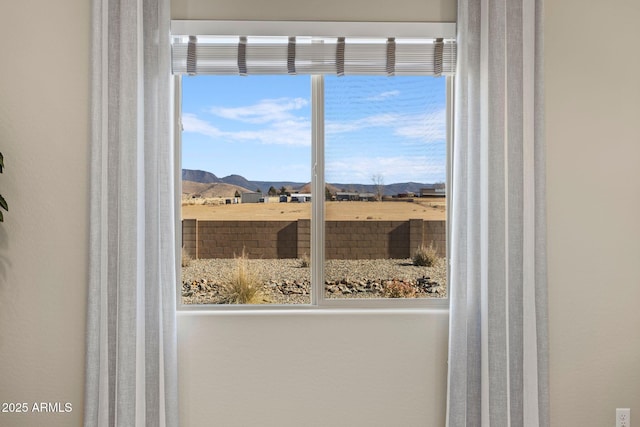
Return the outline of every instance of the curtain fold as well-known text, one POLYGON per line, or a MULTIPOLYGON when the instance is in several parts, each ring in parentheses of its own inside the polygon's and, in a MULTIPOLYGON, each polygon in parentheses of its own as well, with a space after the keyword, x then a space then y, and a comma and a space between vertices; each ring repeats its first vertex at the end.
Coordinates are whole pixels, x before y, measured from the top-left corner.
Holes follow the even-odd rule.
POLYGON ((88 300, 86 389, 85 394, 85 426, 177 426, 177 369, 175 313, 176 299, 174 176, 172 131, 170 57, 169 0, 93 0, 92 81, 90 270, 88 300))
POLYGON ((452 183, 451 266, 449 380, 447 415, 447 427, 472 426, 549 426, 548 388, 545 190, 545 161, 543 131, 542 46, 542 0, 458 0, 458 59, 455 90, 455 118, 452 183))

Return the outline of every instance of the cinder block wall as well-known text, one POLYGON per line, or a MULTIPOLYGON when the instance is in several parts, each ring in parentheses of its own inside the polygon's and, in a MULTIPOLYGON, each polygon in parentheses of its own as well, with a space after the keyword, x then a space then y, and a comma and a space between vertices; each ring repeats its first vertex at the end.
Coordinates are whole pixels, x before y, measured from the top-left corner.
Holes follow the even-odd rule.
MULTIPOLYGON (((200 258, 232 258, 239 255, 244 251, 251 258, 264 258, 268 259, 281 258, 298 258, 297 221, 197 221, 196 244, 195 257, 200 258)), ((193 243, 186 244, 186 236, 183 235, 183 242, 185 247, 194 247, 193 243)))
MULTIPOLYGON (((251 258, 277 259, 288 258, 297 258, 311 254, 311 237, 310 220, 304 219, 293 221, 200 221, 193 219, 183 220, 183 247, 193 258, 231 258, 241 254, 243 250, 251 258)), ((446 221, 425 221, 418 218, 406 221, 327 221, 325 229, 325 258, 330 259, 367 259, 410 258, 418 246, 434 244, 442 257, 446 254, 446 221)))
POLYGON ((373 259, 396 258, 408 258, 410 254, 410 221, 366 221, 327 221, 325 228, 325 258, 330 259, 373 259))
POLYGON ((190 256, 195 258, 199 258, 197 241, 198 241, 197 229, 198 221, 195 219, 186 219, 182 221, 182 250, 190 256))
POLYGON ((431 242, 437 250, 440 256, 445 257, 447 253, 447 234, 446 221, 443 220, 439 221, 423 221, 424 226, 423 230, 422 241, 428 246, 431 242))

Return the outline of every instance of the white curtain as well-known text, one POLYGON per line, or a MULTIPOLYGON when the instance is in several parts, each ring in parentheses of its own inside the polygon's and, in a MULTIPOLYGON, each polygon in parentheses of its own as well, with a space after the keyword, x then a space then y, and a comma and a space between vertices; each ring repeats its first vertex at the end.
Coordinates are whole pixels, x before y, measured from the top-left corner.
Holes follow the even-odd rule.
POLYGON ((452 188, 453 206, 451 230, 451 299, 447 427, 549 426, 548 388, 545 191, 542 66, 542 0, 458 0, 458 65, 455 90, 455 118, 452 188))
POLYGON ((171 102, 169 0, 93 0, 91 180, 90 270, 88 306, 85 426, 177 426, 177 367, 175 318, 176 294, 174 184, 171 102))

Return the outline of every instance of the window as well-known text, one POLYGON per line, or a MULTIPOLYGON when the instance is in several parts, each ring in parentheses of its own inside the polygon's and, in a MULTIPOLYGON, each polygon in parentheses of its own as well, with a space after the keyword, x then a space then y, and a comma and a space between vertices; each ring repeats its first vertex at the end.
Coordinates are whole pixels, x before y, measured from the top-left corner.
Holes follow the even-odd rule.
MULTIPOLYGON (((446 222, 447 141, 450 135, 450 78, 417 75, 398 60, 390 73, 389 62, 381 64, 347 56, 342 66, 346 75, 325 74, 308 53, 321 41, 330 40, 321 49, 333 53, 344 39, 295 38, 296 61, 291 65, 292 39, 235 38, 228 46, 218 38, 216 52, 210 50, 194 67, 194 37, 180 54, 174 46, 174 58, 184 56, 182 72, 198 75, 181 78, 182 130, 182 263, 181 298, 185 307, 205 304, 255 306, 356 306, 379 307, 436 305, 447 301, 446 222), (222 75, 200 74, 201 70, 217 61, 224 64, 222 75), (285 52, 284 62, 271 59, 285 52), (259 53, 260 43, 271 46, 259 53), (230 52, 233 60, 219 60, 230 52)), ((389 39, 368 40, 364 49, 382 50, 389 58, 389 39)), ((334 62, 335 54, 321 58, 334 62)))

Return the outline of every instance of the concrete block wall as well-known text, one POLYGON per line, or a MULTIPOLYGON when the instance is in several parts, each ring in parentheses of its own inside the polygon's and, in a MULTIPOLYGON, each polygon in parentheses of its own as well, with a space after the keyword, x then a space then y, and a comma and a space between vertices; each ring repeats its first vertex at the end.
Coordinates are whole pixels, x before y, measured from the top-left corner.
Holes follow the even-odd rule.
POLYGON ((330 259, 374 259, 397 258, 408 258, 410 251, 410 221, 370 221, 364 220, 362 221, 327 221, 325 228, 325 258, 330 259))
POLYGON ((311 221, 308 219, 301 219, 297 221, 297 259, 305 255, 311 257, 311 221))
POLYGON ((424 226, 422 240, 428 247, 431 241, 441 257, 445 257, 447 253, 447 234, 446 221, 442 220, 443 221, 424 221, 424 226))
POLYGON ((297 225, 295 221, 197 221, 197 258, 232 258, 241 254, 244 250, 250 258, 264 258, 268 259, 287 258, 297 258, 297 225))
MULTIPOLYGON (((186 218, 183 222, 183 247, 193 258, 232 258, 241 254, 243 250, 251 258, 277 259, 290 258, 298 258, 311 255, 311 222, 307 218, 294 221, 201 221, 186 218)), ((410 258, 417 247, 424 243, 427 247, 432 243, 438 250, 441 256, 446 255, 446 221, 426 221, 419 219, 412 219, 407 221, 327 221, 325 228, 325 258, 330 259, 365 259, 410 258)))
POLYGON ((196 219, 186 219, 182 221, 182 250, 191 257, 195 258, 199 258, 197 240, 198 242, 198 226, 197 228, 198 222, 196 219))

